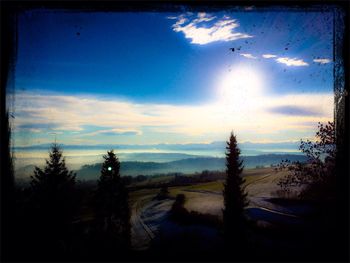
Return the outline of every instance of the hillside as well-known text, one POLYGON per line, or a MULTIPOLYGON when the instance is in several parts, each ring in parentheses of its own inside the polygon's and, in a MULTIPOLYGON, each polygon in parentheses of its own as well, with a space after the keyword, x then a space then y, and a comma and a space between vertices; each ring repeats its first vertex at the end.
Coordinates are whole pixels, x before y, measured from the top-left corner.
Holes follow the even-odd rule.
MULTIPOLYGON (((217 170, 221 171, 225 169, 225 158, 204 157, 202 158, 191 158, 168 162, 161 163, 155 162, 137 162, 133 161, 121 162, 121 174, 134 176, 142 174, 143 175, 148 175, 172 173, 191 173, 200 172, 204 170, 217 170)), ((275 154, 266 154, 268 155, 244 156, 242 158, 244 162, 245 168, 254 168, 257 166, 266 166, 275 165, 286 159, 293 161, 306 161, 306 157, 302 155, 291 155, 285 154, 281 155, 275 154)), ((84 180, 97 179, 101 168, 101 163, 90 165, 85 165, 77 171, 78 178, 84 180)))

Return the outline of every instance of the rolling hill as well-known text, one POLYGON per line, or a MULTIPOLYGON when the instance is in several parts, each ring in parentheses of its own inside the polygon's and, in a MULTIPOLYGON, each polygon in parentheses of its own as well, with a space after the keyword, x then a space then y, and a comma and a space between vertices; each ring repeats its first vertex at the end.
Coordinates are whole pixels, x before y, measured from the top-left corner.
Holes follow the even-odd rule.
MULTIPOLYGON (((223 171, 225 168, 225 158, 205 157, 200 157, 196 158, 189 158, 175 161, 159 163, 160 162, 141 162, 131 161, 121 162, 121 175, 129 175, 134 176, 141 175, 148 175, 172 173, 191 173, 200 172, 204 170, 216 170, 223 171)), ((278 155, 280 154, 265 154, 267 155, 247 156, 243 156, 242 158, 244 162, 245 168, 254 168, 257 166, 266 166, 275 165, 286 159, 293 161, 306 161, 306 157, 302 155, 288 154, 278 155)), ((81 169, 77 170, 78 179, 85 180, 93 180, 97 179, 100 173, 101 163, 90 165, 84 165, 81 169)))

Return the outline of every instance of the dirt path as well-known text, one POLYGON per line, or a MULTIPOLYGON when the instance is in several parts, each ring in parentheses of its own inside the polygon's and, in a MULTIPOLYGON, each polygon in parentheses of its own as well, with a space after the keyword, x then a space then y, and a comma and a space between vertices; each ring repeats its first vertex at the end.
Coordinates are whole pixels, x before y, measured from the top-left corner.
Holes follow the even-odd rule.
MULTIPOLYGON (((159 200, 153 200, 154 194, 147 194, 134 202, 132 209, 131 222, 132 226, 131 230, 132 244, 133 249, 138 250, 145 250, 150 247, 151 241, 158 235, 159 226, 165 218, 166 213, 170 210, 173 199, 159 200)), ((269 173, 249 183, 244 186, 244 190, 248 193, 248 198, 250 202, 247 212, 252 219, 266 221, 272 223, 282 221, 289 223, 296 223, 301 219, 294 209, 269 202, 271 195, 271 191, 273 191, 278 187, 276 184, 276 177, 274 173, 269 173)), ((221 192, 206 190, 183 189, 183 192, 191 195, 185 206, 190 211, 194 211, 216 215, 222 218, 223 197, 221 192)))
POLYGON ((132 246, 134 250, 145 250, 150 247, 151 242, 157 234, 159 226, 169 210, 173 201, 172 199, 158 200, 152 200, 154 195, 148 195, 137 200, 134 204, 132 208, 131 224, 132 224, 131 230, 132 246))
MULTIPOLYGON (((248 183, 243 186, 244 191, 248 193, 249 206, 247 208, 247 212, 252 219, 273 222, 283 221, 290 222, 297 222, 301 219, 298 213, 294 209, 269 202, 269 198, 271 198, 271 192, 278 188, 277 184, 275 183, 276 177, 274 173, 268 173, 253 181, 248 183)), ((214 191, 186 189, 184 192, 198 193, 198 196, 193 196, 186 205, 188 209, 217 215, 221 218, 221 213, 223 206, 223 199, 222 193, 214 191)))
POLYGON ((131 240, 133 249, 138 250, 144 250, 148 248, 151 241, 154 237, 154 235, 150 228, 146 225, 141 217, 141 214, 143 210, 143 206, 151 197, 152 196, 147 196, 140 199, 135 202, 132 208, 131 221, 131 240))

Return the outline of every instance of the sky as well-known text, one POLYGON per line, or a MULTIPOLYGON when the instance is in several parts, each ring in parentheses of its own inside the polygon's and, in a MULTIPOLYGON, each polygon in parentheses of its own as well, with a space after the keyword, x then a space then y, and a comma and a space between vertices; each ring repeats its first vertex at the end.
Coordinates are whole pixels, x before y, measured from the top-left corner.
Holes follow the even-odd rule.
POLYGON ((147 144, 170 143, 207 143, 226 140, 233 129, 239 142, 285 142, 314 137, 318 122, 324 122, 333 120, 333 12, 289 12, 281 10, 259 12, 249 8, 238 12, 185 12, 180 13, 158 12, 83 13, 43 10, 25 11, 18 18, 18 46, 16 63, 12 122, 15 146, 26 146, 53 142, 54 138, 61 144, 147 144))

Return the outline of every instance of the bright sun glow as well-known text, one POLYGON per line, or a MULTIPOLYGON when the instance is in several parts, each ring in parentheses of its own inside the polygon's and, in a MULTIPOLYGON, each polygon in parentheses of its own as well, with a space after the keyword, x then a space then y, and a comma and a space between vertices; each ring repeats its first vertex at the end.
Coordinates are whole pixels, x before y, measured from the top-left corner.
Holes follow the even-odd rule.
POLYGON ((256 103, 257 99, 263 95, 263 81, 259 73, 251 68, 243 67, 237 67, 228 73, 223 77, 218 90, 219 91, 220 101, 231 108, 238 110, 242 109, 242 107, 252 107, 256 103))

